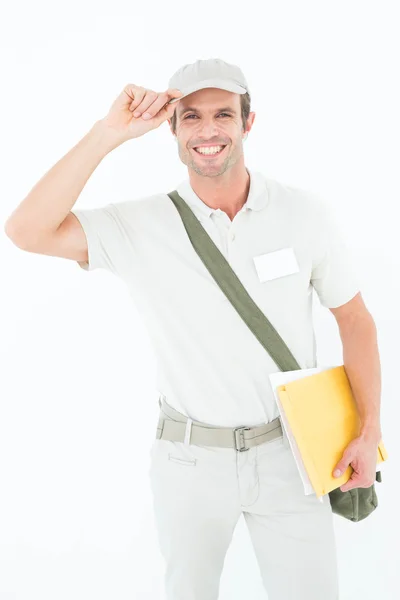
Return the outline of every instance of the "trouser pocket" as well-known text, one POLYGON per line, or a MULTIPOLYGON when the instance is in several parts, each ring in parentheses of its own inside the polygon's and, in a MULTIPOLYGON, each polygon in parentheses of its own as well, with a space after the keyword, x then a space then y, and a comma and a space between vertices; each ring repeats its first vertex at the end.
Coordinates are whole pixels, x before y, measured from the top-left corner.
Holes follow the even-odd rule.
POLYGON ((182 465, 189 466, 195 466, 196 464, 196 459, 184 458, 177 456, 175 456, 170 453, 168 453, 168 459, 173 462, 175 462, 182 465))
POLYGON ((192 449, 192 445, 181 442, 169 442, 170 447, 168 453, 168 459, 172 462, 186 466, 196 466, 197 459, 192 449))

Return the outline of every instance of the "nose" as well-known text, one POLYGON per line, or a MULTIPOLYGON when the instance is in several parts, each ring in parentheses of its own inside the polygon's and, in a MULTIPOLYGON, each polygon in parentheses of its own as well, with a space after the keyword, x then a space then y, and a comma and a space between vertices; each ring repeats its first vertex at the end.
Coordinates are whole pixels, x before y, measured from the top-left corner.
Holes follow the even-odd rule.
POLYGON ((199 138, 203 139, 203 143, 213 139, 218 138, 219 134, 218 126, 213 119, 207 119, 203 118, 199 128, 197 132, 199 136, 199 138))

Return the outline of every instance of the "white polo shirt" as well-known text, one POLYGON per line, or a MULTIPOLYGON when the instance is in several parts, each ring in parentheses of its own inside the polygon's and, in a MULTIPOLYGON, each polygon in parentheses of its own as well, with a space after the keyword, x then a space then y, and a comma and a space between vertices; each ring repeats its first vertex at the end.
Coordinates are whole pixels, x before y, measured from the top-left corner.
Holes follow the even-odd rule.
MULTIPOLYGON (((279 369, 223 293, 192 246, 180 216, 166 191, 142 198, 109 204, 96 209, 76 209, 72 211, 82 224, 88 243, 88 263, 78 263, 84 270, 107 269, 123 280, 128 286, 133 302, 142 316, 155 352, 157 368, 157 389, 171 406, 193 419, 219 426, 231 427, 269 422, 280 414, 267 375, 279 369)), ((250 295, 281 335, 302 368, 316 367, 316 348, 312 317, 312 290, 315 289, 323 307, 337 307, 347 302, 357 294, 359 287, 347 248, 326 204, 313 193, 285 185, 247 167, 251 181, 247 201, 231 222, 226 212, 208 207, 194 192, 188 178, 176 188, 227 260, 250 295), (283 249, 293 249, 292 257, 298 265, 298 271, 288 274, 275 255, 269 254, 283 249), (253 257, 266 256, 260 278, 253 257)))

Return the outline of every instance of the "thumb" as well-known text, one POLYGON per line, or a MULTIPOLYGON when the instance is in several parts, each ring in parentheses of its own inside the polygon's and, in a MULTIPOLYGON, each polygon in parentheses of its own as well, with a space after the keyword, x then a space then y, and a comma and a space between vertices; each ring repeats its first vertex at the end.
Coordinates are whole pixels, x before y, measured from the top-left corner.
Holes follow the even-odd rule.
POLYGON ((351 452, 347 451, 345 451, 342 457, 342 458, 337 464, 333 472, 333 476, 336 477, 340 477, 351 463, 353 456, 352 458, 351 452))
POLYGON ((173 114, 179 103, 179 101, 176 102, 170 103, 169 103, 164 106, 165 116, 163 117, 167 118, 171 118, 173 115, 173 114))
POLYGON ((169 96, 169 100, 159 111, 152 119, 153 122, 156 127, 166 120, 171 118, 175 110, 179 104, 179 97, 183 95, 179 89, 168 89, 167 92, 169 96), (176 99, 175 101, 171 103, 171 100, 173 100, 176 99))

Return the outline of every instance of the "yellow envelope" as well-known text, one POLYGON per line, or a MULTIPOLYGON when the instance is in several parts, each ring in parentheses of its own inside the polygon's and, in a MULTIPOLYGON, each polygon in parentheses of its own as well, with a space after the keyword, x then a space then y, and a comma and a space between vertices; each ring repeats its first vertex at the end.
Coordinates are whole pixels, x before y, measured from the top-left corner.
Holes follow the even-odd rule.
MULTIPOLYGON (((342 365, 277 387, 277 391, 310 481, 318 498, 341 486, 349 480, 353 470, 350 464, 341 477, 335 478, 332 473, 341 458, 346 447, 360 432, 361 424, 358 410, 344 366, 342 365)), ((381 439, 378 447, 377 465, 389 457, 381 439)))

